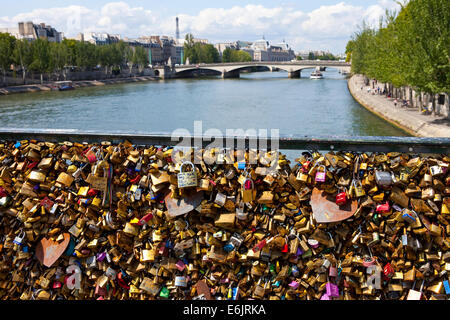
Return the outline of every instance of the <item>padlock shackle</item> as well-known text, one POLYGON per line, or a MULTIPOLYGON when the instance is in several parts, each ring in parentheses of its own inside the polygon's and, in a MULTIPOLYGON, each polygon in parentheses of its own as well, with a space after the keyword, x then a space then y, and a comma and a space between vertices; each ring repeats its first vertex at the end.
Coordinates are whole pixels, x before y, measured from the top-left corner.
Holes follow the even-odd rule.
POLYGON ((189 161, 184 161, 180 166, 180 172, 183 172, 183 167, 186 165, 190 165, 192 169, 193 173, 195 171, 195 167, 193 163, 189 161))

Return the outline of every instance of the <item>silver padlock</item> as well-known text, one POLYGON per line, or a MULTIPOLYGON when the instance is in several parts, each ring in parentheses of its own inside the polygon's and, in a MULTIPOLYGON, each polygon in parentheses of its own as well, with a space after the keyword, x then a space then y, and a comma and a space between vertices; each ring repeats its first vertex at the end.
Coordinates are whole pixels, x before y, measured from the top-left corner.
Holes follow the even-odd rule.
POLYGON ((182 276, 176 276, 175 279, 175 286, 180 287, 187 287, 187 282, 186 277, 182 276))
POLYGON ((57 212, 59 204, 57 203, 55 203, 50 210, 50 214, 55 215, 57 212))
POLYGON ((180 172, 177 176, 178 180, 178 187, 181 188, 196 187, 197 185, 197 176, 195 166, 190 162, 184 162, 180 167, 180 172), (191 171, 189 172, 185 172, 184 173, 183 168, 187 165, 191 166, 191 171))
POLYGON ((248 214, 249 213, 245 212, 245 207, 243 203, 236 207, 236 218, 239 220, 247 220, 248 214))
POLYGON ((141 200, 142 194, 142 190, 139 188, 137 188, 134 194, 134 197, 136 201, 137 201, 141 200))
POLYGON ((23 244, 23 241, 26 235, 25 231, 22 230, 19 234, 20 235, 17 235, 13 241, 13 243, 19 245, 19 246, 23 244))
POLYGON ((139 157, 138 163, 136 165, 135 170, 136 172, 140 172, 142 167, 142 157, 139 157))
POLYGON ((217 193, 214 203, 215 203, 222 207, 224 206, 227 198, 226 195, 219 192, 220 193, 217 193))
POLYGON ((376 170, 375 173, 375 178, 377 185, 384 187, 390 186, 393 182, 392 180, 392 176, 390 172, 380 171, 376 170))
POLYGON ((230 239, 230 243, 237 249, 239 248, 244 240, 244 238, 240 235, 238 233, 234 233, 232 237, 230 239))
POLYGON ((407 234, 403 234, 401 237, 402 245, 404 246, 408 246, 408 236, 407 234))
POLYGON ((105 274, 109 279, 114 281, 116 279, 117 273, 115 270, 110 267, 108 267, 105 273, 105 274))
POLYGON ((430 171, 432 176, 435 176, 443 173, 442 167, 438 165, 430 167, 430 171))
POLYGON ((96 268, 97 264, 96 256, 95 255, 88 257, 86 260, 86 264, 88 269, 95 268, 96 268))
POLYGON ((82 168, 78 168, 72 175, 75 179, 78 179, 80 177, 82 170, 82 168))

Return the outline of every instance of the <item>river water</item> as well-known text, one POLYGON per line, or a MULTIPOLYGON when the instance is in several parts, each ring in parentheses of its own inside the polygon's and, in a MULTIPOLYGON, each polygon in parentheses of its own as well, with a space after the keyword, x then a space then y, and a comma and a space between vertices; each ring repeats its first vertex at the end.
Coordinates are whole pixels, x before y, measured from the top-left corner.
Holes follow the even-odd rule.
POLYGON ((310 70, 302 71, 302 79, 289 79, 286 72, 277 72, 243 73, 240 79, 205 78, 199 79, 183 79, 83 88, 67 92, 44 92, 6 96, 0 97, 0 127, 6 128, 63 129, 77 129, 85 131, 121 132, 134 133, 169 133, 178 128, 184 128, 194 133, 194 120, 201 120, 203 131, 212 128, 221 129, 225 135, 225 129, 279 129, 281 135, 316 135, 407 136, 404 132, 372 114, 357 103, 348 92, 346 79, 334 69, 324 72, 325 80, 309 80, 310 70))

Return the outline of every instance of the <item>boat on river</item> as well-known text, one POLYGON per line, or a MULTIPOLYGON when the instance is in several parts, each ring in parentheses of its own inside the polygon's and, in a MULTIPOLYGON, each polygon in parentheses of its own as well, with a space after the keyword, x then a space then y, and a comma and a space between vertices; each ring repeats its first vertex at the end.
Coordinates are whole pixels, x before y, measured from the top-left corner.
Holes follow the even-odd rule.
POLYGON ((323 75, 319 70, 315 70, 315 71, 311 73, 310 78, 311 79, 323 79, 323 75))
POLYGON ((72 81, 60 81, 55 83, 59 91, 64 91, 73 90, 75 89, 73 85, 72 81))

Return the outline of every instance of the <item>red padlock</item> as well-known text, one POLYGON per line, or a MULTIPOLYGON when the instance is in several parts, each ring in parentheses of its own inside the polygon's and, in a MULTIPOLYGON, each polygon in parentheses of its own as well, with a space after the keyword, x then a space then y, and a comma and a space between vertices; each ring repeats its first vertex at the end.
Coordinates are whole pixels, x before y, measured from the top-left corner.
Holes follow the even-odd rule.
POLYGON ((0 197, 6 197, 8 195, 6 191, 3 187, 0 187, 0 197))
POLYGON ((392 267, 390 263, 388 263, 384 266, 383 271, 383 273, 386 279, 388 279, 388 280, 393 277, 394 273, 394 269, 392 267))
POLYGON ((303 165, 302 163, 302 168, 301 168, 303 172, 303 173, 307 173, 309 169, 310 163, 311 163, 310 161, 306 161, 303 165))
POLYGON ((97 191, 94 189, 89 189, 88 193, 86 194, 90 197, 93 197, 97 195, 97 191))
POLYGON ((390 207, 389 202, 385 202, 387 203, 381 205, 377 205, 376 210, 377 213, 386 213, 390 211, 390 207))
POLYGON ((142 176, 138 175, 133 179, 129 181, 133 184, 136 184, 140 181, 141 177, 142 176))
POLYGON ((347 202, 347 195, 345 191, 343 192, 341 192, 337 194, 336 199, 336 203, 338 206, 342 206, 346 204, 347 202))
POLYGON ((150 212, 139 220, 138 225, 142 226, 143 225, 147 224, 153 217, 153 214, 150 212))

